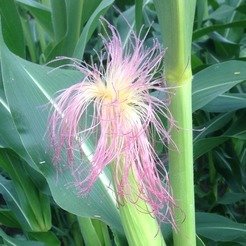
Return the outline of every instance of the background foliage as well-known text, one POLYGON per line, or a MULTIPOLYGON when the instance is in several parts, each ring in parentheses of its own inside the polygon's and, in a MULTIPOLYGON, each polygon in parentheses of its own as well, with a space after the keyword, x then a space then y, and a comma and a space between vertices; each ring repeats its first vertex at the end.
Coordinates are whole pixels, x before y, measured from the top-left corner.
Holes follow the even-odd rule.
MULTIPOLYGON (((59 56, 64 56, 97 61, 97 52, 102 48, 102 42, 98 35, 106 33, 98 17, 103 16, 116 26, 125 41, 129 36, 129 29, 134 28, 138 33, 142 26, 141 35, 148 31, 146 46, 154 36, 161 41, 161 34, 153 1, 75 0, 0 0, 1 25, 0 50, 1 67, 0 88, 0 202, 0 243, 8 245, 126 245, 125 239, 117 208, 103 179, 98 181, 90 194, 86 197, 80 197, 73 186, 69 185, 72 179, 68 169, 58 175, 52 164, 52 156, 46 134, 49 107, 55 92, 79 81, 82 75, 76 71, 67 69, 52 69, 62 63, 47 63, 59 56)), ((193 92, 194 160, 197 231, 200 245, 245 245, 246 241, 245 215, 246 155, 246 62, 246 40, 245 29, 246 23, 245 4, 244 0, 198 0, 197 4, 192 46, 193 92)), ((165 235, 168 245, 172 245, 169 227, 164 226, 165 235)), ((164 151, 163 146, 158 146, 160 154, 164 151)), ((110 176, 106 169, 105 177, 110 180, 110 176)))

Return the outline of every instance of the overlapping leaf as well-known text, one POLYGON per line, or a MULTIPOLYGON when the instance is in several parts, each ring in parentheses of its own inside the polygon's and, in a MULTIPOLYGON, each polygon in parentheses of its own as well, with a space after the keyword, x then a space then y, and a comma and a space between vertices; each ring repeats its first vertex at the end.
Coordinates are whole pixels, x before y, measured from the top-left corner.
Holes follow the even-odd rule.
MULTIPOLYGON (((80 216, 93 217, 99 218, 116 229, 120 231, 122 230, 112 191, 108 188, 110 176, 105 174, 102 179, 97 182, 90 193, 85 197, 78 196, 76 189, 72 186, 73 180, 72 175, 68 169, 64 169, 64 172, 58 175, 57 171, 52 164, 52 156, 46 136, 48 115, 50 106, 53 102, 52 98, 57 91, 77 82, 82 78, 82 74, 75 71, 58 69, 53 71, 49 68, 30 63, 19 58, 14 55, 9 51, 1 39, 2 72, 5 91, 10 110, 21 139, 26 149, 40 170, 46 178, 55 201, 64 209, 80 216)), ((65 159, 63 165, 66 165, 65 159)))
POLYGON ((210 102, 230 89, 237 84, 245 80, 246 80, 246 69, 245 71, 246 62, 242 61, 228 61, 220 64, 213 65, 201 71, 194 76, 193 83, 192 93, 193 107, 193 111, 194 111, 203 107, 210 102))

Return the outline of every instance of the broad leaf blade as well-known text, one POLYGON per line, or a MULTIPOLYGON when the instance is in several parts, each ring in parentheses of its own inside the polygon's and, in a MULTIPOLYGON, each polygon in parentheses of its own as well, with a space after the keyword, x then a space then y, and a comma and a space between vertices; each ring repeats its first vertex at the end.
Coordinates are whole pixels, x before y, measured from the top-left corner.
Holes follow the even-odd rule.
POLYGON ((9 208, 13 211, 16 217, 24 230, 30 231, 34 231, 38 230, 38 226, 36 223, 35 218, 29 214, 27 209, 27 211, 22 207, 17 193, 14 186, 13 182, 4 178, 4 177, 0 175, 0 192, 9 208))
POLYGON ((0 90, 0 116, 1 114, 0 121, 0 143, 1 147, 13 149, 19 155, 33 168, 37 171, 39 171, 38 167, 37 166, 32 159, 24 147, 12 118, 11 113, 6 101, 5 102, 4 94, 2 90, 0 90))
POLYGON ((242 61, 230 61, 214 65, 213 65, 197 73, 194 77, 192 85, 193 85, 192 90, 193 112, 203 107, 214 99, 218 96, 223 94, 237 84, 245 80, 246 80, 246 72, 245 65, 246 67, 246 62, 242 61))
POLYGON ((48 246, 60 246, 61 243, 54 233, 51 231, 47 231, 49 232, 34 232, 28 233, 29 238, 32 239, 36 240, 43 243, 48 246))
POLYGON ((208 152, 214 148, 225 142, 227 139, 228 141, 228 137, 223 137, 224 136, 220 137, 215 137, 200 139, 195 142, 194 145, 193 153, 194 159, 195 160, 204 154, 208 152))
POLYGON ((205 137, 209 134, 220 129, 226 125, 231 119, 233 115, 233 113, 224 113, 226 114, 221 114, 215 117, 204 125, 199 127, 198 131, 194 133, 194 138, 193 140, 194 142, 205 137))
POLYGON ((237 223, 232 221, 229 219, 222 216, 216 214, 206 213, 196 213, 197 229, 197 233, 201 236, 211 239, 215 241, 222 241, 227 242, 225 241, 236 242, 245 243, 246 239, 246 228, 244 224, 237 223))
MULTIPOLYGON (((51 73, 51 68, 34 64, 21 59, 15 56, 9 52, 2 42, 2 66, 3 80, 7 98, 15 124, 25 147, 46 178, 55 201, 63 208, 77 215, 87 217, 98 217, 116 229, 120 231, 122 230, 114 199, 111 194, 113 192, 107 186, 104 181, 111 178, 105 174, 102 179, 95 184, 88 196, 84 197, 79 197, 75 188, 72 184, 73 178, 70 170, 65 168, 62 173, 58 174, 56 169, 52 166, 52 154, 46 136, 49 108, 48 103, 53 104, 52 98, 56 92, 80 81, 83 75, 80 72, 68 70, 56 70, 51 73)), ((61 165, 66 166, 66 161, 61 165)))
POLYGON ((0 208, 0 224, 8 227, 15 228, 20 228, 20 225, 16 219, 16 218, 14 214, 10 209, 6 209, 0 208))
POLYGON ((239 109, 246 108, 246 94, 240 93, 227 93, 217 97, 210 102, 202 108, 204 110, 210 112, 227 112, 234 111, 239 109))
POLYGON ((37 221, 40 231, 48 231, 51 227, 51 215, 49 198, 46 196, 41 194, 39 190, 35 186, 30 177, 25 167, 27 164, 22 161, 16 154, 11 151, 3 149, 0 149, 0 167, 7 172, 8 175, 11 179, 14 185, 16 191, 20 200, 20 205, 23 209, 23 210, 27 212, 28 216, 33 218, 33 221, 37 221))
POLYGON ((195 30, 193 33, 193 40, 195 40, 214 31, 223 30, 232 27, 245 27, 246 23, 246 20, 242 20, 238 21, 235 21, 230 23, 222 24, 218 24, 210 26, 195 30))
POLYGON ((19 15, 14 0, 1 0, 0 3, 0 12, 2 24, 3 34, 6 43, 10 50, 19 56, 24 57, 25 57, 25 45, 23 32, 19 15))

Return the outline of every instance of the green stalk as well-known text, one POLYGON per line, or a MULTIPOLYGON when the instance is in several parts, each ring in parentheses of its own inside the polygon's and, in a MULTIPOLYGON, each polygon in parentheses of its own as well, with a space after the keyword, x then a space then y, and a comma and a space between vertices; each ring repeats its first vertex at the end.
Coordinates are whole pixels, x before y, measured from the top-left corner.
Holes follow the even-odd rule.
POLYGON ((172 138, 176 145, 178 150, 169 150, 169 161, 170 179, 174 197, 177 204, 175 211, 175 217, 178 229, 178 233, 174 232, 174 245, 196 245, 195 222, 194 194, 193 173, 193 163, 192 128, 191 92, 191 80, 176 89, 174 98, 173 96, 170 110, 177 123, 177 127, 172 132, 172 138))
POLYGON ((102 245, 108 246, 112 246, 111 241, 107 225, 101 221, 99 220, 93 219, 91 220, 96 232, 97 232, 98 237, 102 245))
POLYGON ((90 218, 86 218, 77 216, 77 219, 79 224, 80 230, 84 240, 85 244, 85 245, 89 246, 93 246, 97 245, 100 246, 101 244, 100 240, 99 239, 96 231, 94 227, 90 218))
POLYGON ((178 231, 173 233, 174 243, 175 246, 192 245, 196 245, 195 220, 194 195, 193 172, 192 116, 191 103, 191 85, 192 80, 191 61, 191 53, 192 31, 196 0, 154 0, 163 37, 164 44, 167 48, 165 62, 165 77, 170 87, 176 87, 175 94, 171 99, 170 110, 176 122, 176 126, 172 131, 171 136, 177 147, 177 151, 170 145, 169 157, 170 179, 174 196, 177 206, 174 210, 174 215, 177 225, 178 231))
POLYGON ((138 197, 138 183, 134 174, 132 170, 129 175, 129 182, 131 186, 131 200, 136 201, 134 204, 125 200, 119 200, 119 208, 121 220, 127 240, 130 246, 143 246, 147 245, 156 246, 164 246, 166 245, 157 221, 153 215, 146 211, 150 211, 149 206, 147 203, 138 197))

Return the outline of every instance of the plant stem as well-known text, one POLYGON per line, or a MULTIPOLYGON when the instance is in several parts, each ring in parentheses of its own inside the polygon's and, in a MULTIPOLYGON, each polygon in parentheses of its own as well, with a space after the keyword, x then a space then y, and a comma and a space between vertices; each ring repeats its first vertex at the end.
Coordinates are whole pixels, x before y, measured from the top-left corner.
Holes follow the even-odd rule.
POLYGON ((175 217, 178 229, 178 233, 174 232, 174 245, 196 245, 195 226, 194 192, 193 177, 193 166, 192 123, 191 96, 191 81, 188 81, 176 89, 175 94, 172 99, 171 107, 170 109, 176 122, 177 127, 172 132, 172 139, 177 146, 177 150, 170 149, 169 154, 169 161, 170 179, 174 197, 177 204, 175 211, 175 217))
POLYGON ((169 157, 170 179, 174 197, 178 206, 174 210, 174 215, 178 229, 178 233, 174 231, 174 246, 196 245, 195 222, 194 194, 193 173, 192 115, 191 104, 191 87, 192 83, 191 56, 192 31, 196 2, 196 0, 154 0, 163 38, 164 44, 167 49, 165 61, 165 76, 170 87, 175 87, 175 94, 171 99, 170 111, 174 118, 177 126, 172 130, 171 135, 172 139, 177 147, 177 151, 170 145, 169 157))

